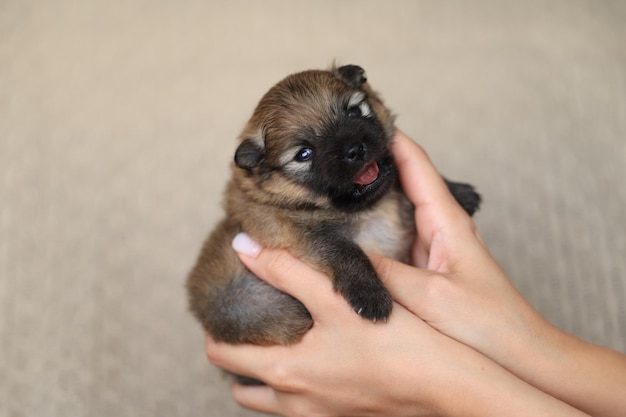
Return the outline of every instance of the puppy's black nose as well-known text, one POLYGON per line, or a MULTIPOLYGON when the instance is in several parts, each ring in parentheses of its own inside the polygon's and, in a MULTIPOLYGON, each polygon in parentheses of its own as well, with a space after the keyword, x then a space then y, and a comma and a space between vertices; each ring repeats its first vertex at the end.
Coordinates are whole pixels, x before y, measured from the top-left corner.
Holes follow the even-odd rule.
POLYGON ((344 154, 344 160, 351 163, 357 162, 361 162, 365 160, 367 153, 367 146, 363 143, 354 143, 346 147, 344 154))

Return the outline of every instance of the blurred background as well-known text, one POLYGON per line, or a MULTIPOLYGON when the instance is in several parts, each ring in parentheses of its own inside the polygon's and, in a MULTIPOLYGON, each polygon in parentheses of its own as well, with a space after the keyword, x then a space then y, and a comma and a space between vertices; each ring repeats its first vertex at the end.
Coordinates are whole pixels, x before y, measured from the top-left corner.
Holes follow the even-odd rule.
POLYGON ((397 125, 426 148, 439 168, 448 178, 475 183, 485 199, 476 221, 488 245, 524 295, 554 324, 587 340, 623 351, 626 347, 626 9, 626 2, 593 0, 368 1, 248 1, 166 0, 0 1, 0 417, 46 416, 253 416, 232 402, 226 382, 205 360, 201 328, 187 312, 184 281, 208 232, 221 215, 220 201, 238 133, 265 90, 289 73, 312 68, 326 68, 333 62, 362 65, 374 87, 398 116, 397 125))

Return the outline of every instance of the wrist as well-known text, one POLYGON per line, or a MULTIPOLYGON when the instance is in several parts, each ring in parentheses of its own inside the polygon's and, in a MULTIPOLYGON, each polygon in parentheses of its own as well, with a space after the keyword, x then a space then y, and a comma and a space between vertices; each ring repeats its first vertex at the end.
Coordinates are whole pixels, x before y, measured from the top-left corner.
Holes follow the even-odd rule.
POLYGON ((563 359, 562 351, 566 340, 566 334, 549 322, 524 300, 521 304, 522 308, 509 310, 510 317, 506 331, 500 331, 494 339, 495 354, 488 356, 517 376, 530 383, 535 385, 542 376, 546 374, 545 369, 558 366, 563 359))
POLYGON ((521 416, 525 417, 531 415, 536 417, 543 416, 585 416, 587 415, 562 401, 549 395, 517 377, 495 363, 478 354, 474 359, 451 379, 446 378, 449 386, 451 380, 455 382, 455 387, 447 393, 448 400, 444 402, 440 409, 441 415, 450 417, 497 416, 506 415, 510 417, 521 416))
POLYGON ((467 379, 459 378, 457 382, 461 382, 455 401, 449 401, 442 415, 453 417, 457 416, 470 417, 501 416, 505 415, 509 417, 544 416, 585 416, 588 415, 536 388, 508 372, 495 364, 491 366, 483 366, 467 375, 467 379))

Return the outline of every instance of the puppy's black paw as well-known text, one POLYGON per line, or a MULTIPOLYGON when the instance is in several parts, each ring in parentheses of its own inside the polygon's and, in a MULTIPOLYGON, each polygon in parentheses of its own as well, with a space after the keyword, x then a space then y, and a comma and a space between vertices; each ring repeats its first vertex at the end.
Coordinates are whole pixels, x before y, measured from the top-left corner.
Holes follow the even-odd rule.
POLYGON ((362 317, 375 322, 381 320, 386 320, 390 314, 392 309, 392 298, 388 291, 377 278, 373 279, 360 281, 358 285, 353 285, 344 295, 356 313, 362 317))
POLYGON ((473 186, 469 184, 453 182, 446 180, 446 183, 450 191, 457 201, 467 213, 471 216, 478 210, 482 199, 473 186))
MULTIPOLYGON (((392 298, 388 291, 380 280, 372 264, 361 248, 351 241, 336 239, 332 251, 325 252, 323 258, 329 262, 329 266, 332 270, 334 289, 345 298, 355 311, 362 317, 374 321, 384 320, 390 315, 392 308, 392 298)), ((324 236, 325 242, 329 242, 328 236, 324 236)))

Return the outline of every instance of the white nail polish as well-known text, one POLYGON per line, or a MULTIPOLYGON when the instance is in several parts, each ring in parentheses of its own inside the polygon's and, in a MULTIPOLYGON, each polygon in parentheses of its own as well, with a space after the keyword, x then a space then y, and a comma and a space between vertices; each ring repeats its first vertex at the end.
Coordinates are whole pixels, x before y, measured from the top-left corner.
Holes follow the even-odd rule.
POLYGON ((250 256, 255 257, 259 254, 263 247, 255 241, 248 235, 245 233, 240 233, 236 235, 232 242, 232 246, 234 250, 240 253, 250 256))

